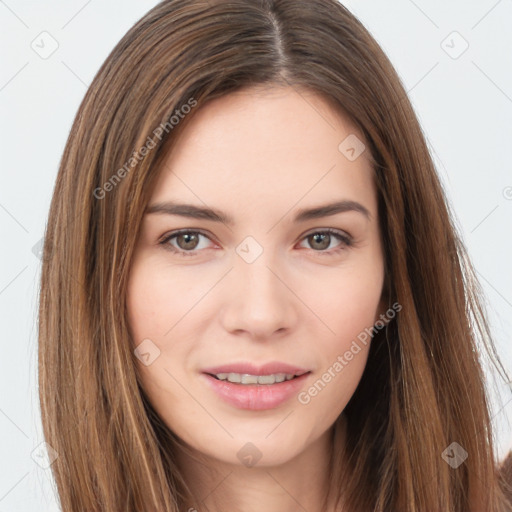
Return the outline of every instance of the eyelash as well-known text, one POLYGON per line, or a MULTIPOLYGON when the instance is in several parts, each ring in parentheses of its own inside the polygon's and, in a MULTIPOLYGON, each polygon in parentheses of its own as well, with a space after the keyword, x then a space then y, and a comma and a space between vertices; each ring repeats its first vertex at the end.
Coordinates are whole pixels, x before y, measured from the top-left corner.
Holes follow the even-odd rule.
MULTIPOLYGON (((337 255, 340 252, 345 250, 353 245, 353 240, 350 236, 331 228, 313 231, 305 235, 301 240, 308 238, 313 235, 318 234, 327 234, 333 236, 342 242, 340 246, 334 249, 328 250, 318 250, 310 249, 315 252, 322 255, 331 256, 337 255)), ((202 232, 197 230, 184 229, 169 233, 161 240, 158 243, 179 256, 187 257, 196 256, 199 250, 195 249, 188 251, 178 249, 170 244, 168 242, 181 234, 188 234, 201 235, 209 239, 209 236, 202 232)))

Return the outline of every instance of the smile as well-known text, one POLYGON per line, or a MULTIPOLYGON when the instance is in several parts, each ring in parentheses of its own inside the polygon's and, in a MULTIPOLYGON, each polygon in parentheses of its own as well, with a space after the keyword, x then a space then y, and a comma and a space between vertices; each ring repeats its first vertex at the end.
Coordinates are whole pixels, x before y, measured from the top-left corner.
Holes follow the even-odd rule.
POLYGON ((284 404, 299 393, 312 372, 307 372, 300 375, 287 374, 256 375, 235 373, 217 374, 202 373, 201 377, 205 379, 206 383, 222 401, 238 409, 244 409, 252 411, 261 411, 278 407, 284 404), (219 380, 218 375, 225 378, 219 380), (283 376, 283 380, 279 381, 283 376))
POLYGON ((212 375, 219 380, 245 385, 252 384, 269 385, 291 380, 298 376, 294 374, 289 374, 281 373, 266 375, 258 375, 234 373, 217 373, 219 374, 212 375))

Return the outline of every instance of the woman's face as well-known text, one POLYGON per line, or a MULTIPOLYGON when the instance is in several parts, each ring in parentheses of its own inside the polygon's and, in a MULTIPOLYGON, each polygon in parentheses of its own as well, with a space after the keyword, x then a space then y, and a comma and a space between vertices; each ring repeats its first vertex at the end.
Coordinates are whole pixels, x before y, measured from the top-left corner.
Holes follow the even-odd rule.
POLYGON ((240 465, 276 465, 293 459, 326 434, 353 394, 364 370, 369 348, 367 333, 387 307, 381 299, 384 279, 384 265, 377 213, 377 195, 361 134, 317 95, 280 87, 262 93, 252 89, 217 99, 198 110, 165 163, 145 215, 131 270, 127 297, 130 328, 143 386, 153 406, 172 431, 194 449, 217 460, 240 465), (321 209, 338 202, 340 207, 321 209))

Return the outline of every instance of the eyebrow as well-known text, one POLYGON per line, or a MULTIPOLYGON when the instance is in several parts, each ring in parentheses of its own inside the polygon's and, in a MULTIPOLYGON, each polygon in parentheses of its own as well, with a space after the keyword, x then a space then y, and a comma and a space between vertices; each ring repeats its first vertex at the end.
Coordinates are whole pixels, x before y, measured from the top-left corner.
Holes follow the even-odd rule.
MULTIPOLYGON (((167 201, 148 206, 145 212, 147 214, 163 214, 174 215, 223 223, 230 226, 235 224, 234 219, 226 213, 216 209, 201 207, 189 204, 183 204, 167 201)), ((372 217, 368 209, 358 202, 350 200, 343 200, 332 203, 312 208, 298 210, 292 222, 298 223, 352 211, 362 214, 367 220, 371 220, 372 217)))

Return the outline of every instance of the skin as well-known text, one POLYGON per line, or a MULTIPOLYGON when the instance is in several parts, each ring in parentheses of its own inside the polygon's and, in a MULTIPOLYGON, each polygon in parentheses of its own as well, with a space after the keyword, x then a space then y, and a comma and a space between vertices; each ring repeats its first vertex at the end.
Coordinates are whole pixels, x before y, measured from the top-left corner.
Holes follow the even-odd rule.
POLYGON ((154 408, 171 430, 189 446, 195 456, 177 456, 200 510, 295 511, 299 505, 309 511, 327 510, 320 505, 326 495, 332 426, 352 396, 362 376, 370 345, 359 344, 362 350, 307 404, 300 403, 296 395, 278 407, 262 411, 243 410, 223 402, 205 383, 200 371, 209 366, 242 361, 257 363, 280 361, 310 369, 301 391, 308 390, 366 328, 370 329, 389 306, 383 297, 384 263, 373 171, 366 152, 351 162, 337 147, 351 133, 365 140, 346 117, 316 94, 287 88, 247 89, 212 101, 197 112, 164 164, 148 205, 171 200, 221 210, 233 217, 235 225, 160 213, 145 214, 130 273, 128 292, 128 316, 134 349, 146 338, 150 353, 158 356, 148 365, 137 362, 142 385, 154 408), (370 212, 370 220, 355 210, 298 223, 292 221, 296 211, 345 199, 359 202, 370 212), (184 228, 201 230, 205 235, 191 241, 179 236, 165 243, 182 252, 192 251, 194 255, 179 256, 158 242, 173 231, 184 228), (250 264, 235 251, 247 236, 253 237, 264 252, 250 264), (250 441, 262 456, 253 468, 245 466, 236 454, 250 441), (351 236, 354 244, 347 247, 333 235, 324 242, 310 236, 329 227, 351 236))

